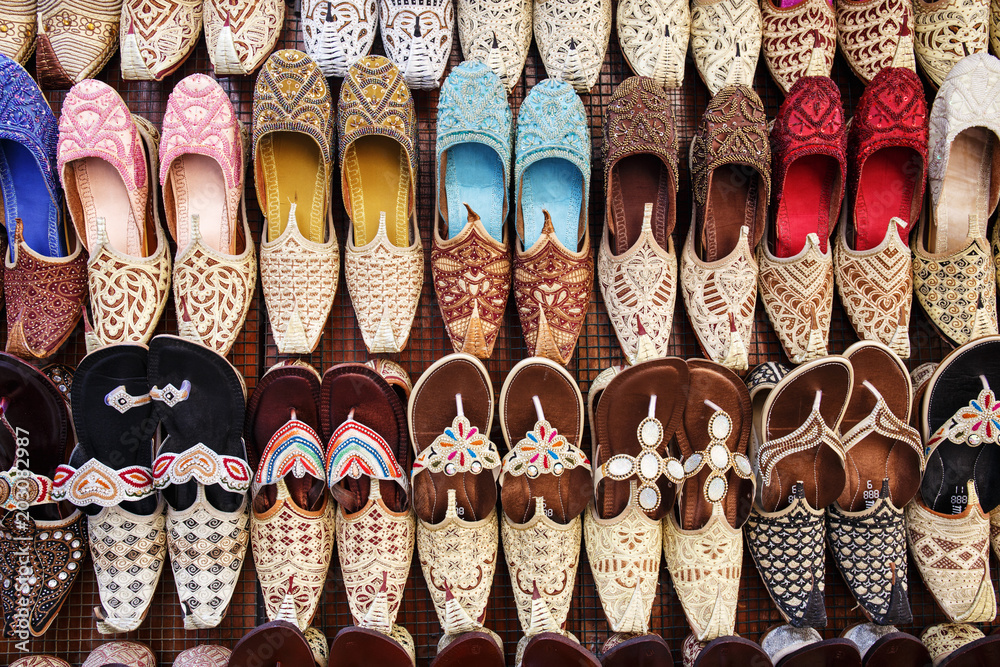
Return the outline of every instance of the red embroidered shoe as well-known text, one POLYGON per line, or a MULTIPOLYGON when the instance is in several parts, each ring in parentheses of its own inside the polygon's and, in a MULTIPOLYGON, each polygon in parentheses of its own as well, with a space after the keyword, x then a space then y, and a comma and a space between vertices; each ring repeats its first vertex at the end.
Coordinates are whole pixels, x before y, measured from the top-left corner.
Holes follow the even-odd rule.
POLYGON ((911 255, 907 237, 920 212, 926 176, 928 129, 927 107, 920 79, 913 71, 903 68, 888 68, 877 74, 862 96, 856 108, 849 135, 850 166, 848 199, 842 211, 841 229, 834 254, 835 273, 841 299, 849 317, 860 338, 882 341, 903 358, 909 357, 908 327, 912 297, 911 255))
POLYGON ((758 248, 759 278, 762 301, 789 360, 796 364, 826 356, 833 297, 833 263, 828 240, 838 217, 845 187, 847 138, 840 91, 832 79, 825 77, 803 77, 794 84, 779 111, 770 134, 775 188, 774 206, 764 239, 758 248))

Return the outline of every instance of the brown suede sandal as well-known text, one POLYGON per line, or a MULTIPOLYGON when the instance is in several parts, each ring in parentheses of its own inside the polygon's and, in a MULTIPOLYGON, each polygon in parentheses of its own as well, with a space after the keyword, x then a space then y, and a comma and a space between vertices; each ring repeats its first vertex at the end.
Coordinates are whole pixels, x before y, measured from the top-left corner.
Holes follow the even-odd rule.
POLYGON ((799 628, 788 625, 772 627, 761 637, 761 646, 771 659, 775 667, 861 667, 861 657, 857 647, 850 640, 839 638, 824 640, 813 627, 799 628))
POLYGON ((771 659, 759 645, 747 639, 734 635, 720 637, 709 642, 699 642, 694 635, 688 635, 683 644, 683 653, 684 667, 772 667, 771 659))
POLYGON ((890 665, 894 667, 926 667, 932 662, 927 648, 917 637, 900 631, 892 625, 877 625, 873 623, 864 623, 850 626, 842 633, 843 637, 853 642, 859 649, 864 667, 876 667, 890 665))
POLYGON ((579 447, 582 439, 584 406, 576 381, 563 367, 548 359, 533 357, 516 364, 506 379, 500 394, 501 428, 509 450, 504 458, 500 480, 503 511, 502 536, 521 627, 525 634, 518 644, 516 665, 587 665, 597 660, 565 627, 576 577, 582 530, 581 515, 590 500, 591 477, 589 460, 579 447))
POLYGON ((313 667, 313 654, 305 637, 295 624, 281 620, 265 623, 251 630, 234 647, 228 663, 229 667, 313 667))
POLYGON ((493 416, 494 395, 487 370, 479 360, 466 353, 454 353, 432 364, 416 383, 408 404, 408 425, 416 457, 411 475, 414 508, 417 518, 416 539, 420 564, 445 637, 433 665, 461 664, 476 655, 476 664, 503 666, 503 643, 482 625, 493 581, 499 540, 496 507, 500 457, 495 445, 489 439, 493 416))

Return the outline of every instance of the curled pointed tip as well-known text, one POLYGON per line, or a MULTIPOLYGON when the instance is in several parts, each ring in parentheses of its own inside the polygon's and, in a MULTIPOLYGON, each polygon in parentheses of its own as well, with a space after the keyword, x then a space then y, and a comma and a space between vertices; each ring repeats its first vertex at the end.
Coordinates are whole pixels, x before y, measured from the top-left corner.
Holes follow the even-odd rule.
POLYGON ((734 314, 731 312, 728 313, 730 325, 730 333, 737 333, 738 330, 734 314))
POLYGON ((180 306, 182 317, 182 321, 188 323, 192 322, 192 321, 187 305, 187 300, 185 295, 180 295, 180 306))
POLYGON ((906 13, 904 12, 898 35, 901 37, 906 37, 911 35, 910 30, 908 17, 906 13))
POLYGON ((550 214, 547 210, 543 209, 542 211, 544 218, 544 222, 542 231, 542 235, 551 234, 549 235, 555 234, 554 227, 550 214))
POLYGON ((464 202, 463 203, 468 212, 468 222, 471 223, 478 221, 482 218, 474 211, 468 203, 464 202))
POLYGON ((640 337, 648 334, 642 322, 641 318, 637 313, 636 317, 637 325, 637 333, 640 337))
POLYGON ((541 598, 541 596, 537 585, 537 581, 533 581, 533 585, 532 600, 536 600, 541 598))
POLYGON ((570 39, 569 48, 572 50, 576 50, 577 46, 577 41, 573 38, 570 39))
POLYGON ((492 37, 491 48, 495 49, 499 48, 499 44, 497 36, 495 31, 492 32, 492 37))
POLYGON ((421 37, 420 24, 419 20, 415 22, 413 35, 416 39, 417 38, 421 37))

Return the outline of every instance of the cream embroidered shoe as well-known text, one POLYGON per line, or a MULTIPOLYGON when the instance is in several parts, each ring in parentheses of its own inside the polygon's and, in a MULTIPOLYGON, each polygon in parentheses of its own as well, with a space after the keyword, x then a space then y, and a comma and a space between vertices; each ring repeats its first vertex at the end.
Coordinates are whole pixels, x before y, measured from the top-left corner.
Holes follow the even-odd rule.
POLYGON ((283 28, 285 15, 285 3, 281 0, 260 0, 256 2, 246 2, 242 0, 204 0, 203 15, 205 38, 209 54, 216 76, 235 75, 245 75, 254 72, 265 60, 274 48, 283 28))
POLYGON ((37 29, 37 0, 11 0, 5 4, 5 23, 0 28, 0 53, 14 60, 23 66, 34 52, 37 29))
POLYGON ((836 3, 838 42, 845 59, 853 72, 867 85, 885 68, 907 68, 915 71, 914 47, 912 31, 914 22, 913 11, 910 0, 843 0, 836 3))
POLYGON ((334 120, 330 94, 319 66, 304 53, 294 50, 283 50, 272 54, 258 76, 253 99, 253 160, 258 201, 266 219, 261 241, 260 260, 261 280, 271 328, 279 354, 309 354, 317 347, 336 293, 339 269, 339 249, 332 219, 332 203, 329 186, 333 170, 333 140, 334 120))
POLYGON ((914 26, 914 45, 917 62, 933 85, 940 86, 951 69, 966 56, 987 51, 989 34, 989 7, 986 2, 971 0, 913 0, 914 26))
POLYGON ((457 0, 458 28, 464 60, 476 60, 486 63, 500 79, 508 93, 520 79, 532 40, 532 0, 457 0))
POLYGON ((832 3, 828 0, 802 0, 788 7, 783 6, 780 0, 761 0, 763 33, 762 38, 764 59, 772 78, 786 95, 797 81, 803 77, 822 76, 828 77, 832 70, 837 43, 836 20, 832 3))
POLYGON ((445 70, 451 50, 454 30, 455 16, 454 0, 379 0, 380 29, 386 54, 401 72, 407 86, 413 89, 433 89, 438 87, 445 70))
POLYGON ((304 0, 302 4, 301 17, 304 50, 319 66, 325 77, 345 77, 349 67, 369 53, 374 41, 378 26, 377 0, 340 0, 335 4, 325 0, 304 0))
POLYGON ((702 121, 691 143, 690 158, 695 204, 692 208, 692 220, 681 256, 681 284, 686 310, 701 347, 707 357, 739 372, 748 369, 748 350, 751 342, 757 293, 758 267, 754 250, 762 236, 770 194, 770 149, 763 106, 758 96, 747 86, 732 86, 724 89, 710 101, 702 121))
POLYGON ((762 19, 760 7, 755 0, 692 0, 691 47, 699 74, 712 96, 727 86, 738 85, 751 86, 756 68, 762 40, 762 19))
POLYGON ((932 106, 929 128, 929 175, 930 205, 921 218, 920 227, 912 240, 914 289, 917 299, 931 321, 951 344, 960 345, 978 337, 997 333, 996 282, 991 250, 986 237, 986 224, 1000 199, 1000 171, 993 165, 998 159, 1000 135, 1000 60, 986 53, 977 53, 959 61, 944 80, 932 106))
POLYGON ((161 80, 173 73, 187 60, 198 42, 202 28, 203 0, 124 0, 119 31, 122 78, 132 80, 161 80))
POLYGON ((587 93, 597 82, 608 46, 612 21, 612 0, 536 0, 534 7, 534 34, 546 72, 550 78, 562 80, 571 84, 578 93, 587 93))
POLYGON ((637 75, 652 78, 660 88, 680 88, 683 82, 686 57, 691 27, 691 11, 687 0, 620 0, 617 11, 617 32, 622 51, 630 67, 637 75))

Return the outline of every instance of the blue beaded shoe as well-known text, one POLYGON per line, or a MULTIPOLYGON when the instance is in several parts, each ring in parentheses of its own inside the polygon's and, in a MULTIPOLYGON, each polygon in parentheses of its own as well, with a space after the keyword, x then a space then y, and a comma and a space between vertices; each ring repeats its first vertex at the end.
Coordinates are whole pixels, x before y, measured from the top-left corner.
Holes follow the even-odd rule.
POLYGON ((504 225, 510 208, 507 197, 511 163, 512 115, 501 81, 486 64, 468 60, 452 70, 442 86, 438 109, 437 140, 437 218, 433 234, 432 272, 438 302, 455 350, 486 358, 490 356, 502 323, 510 286, 510 249, 504 225))

